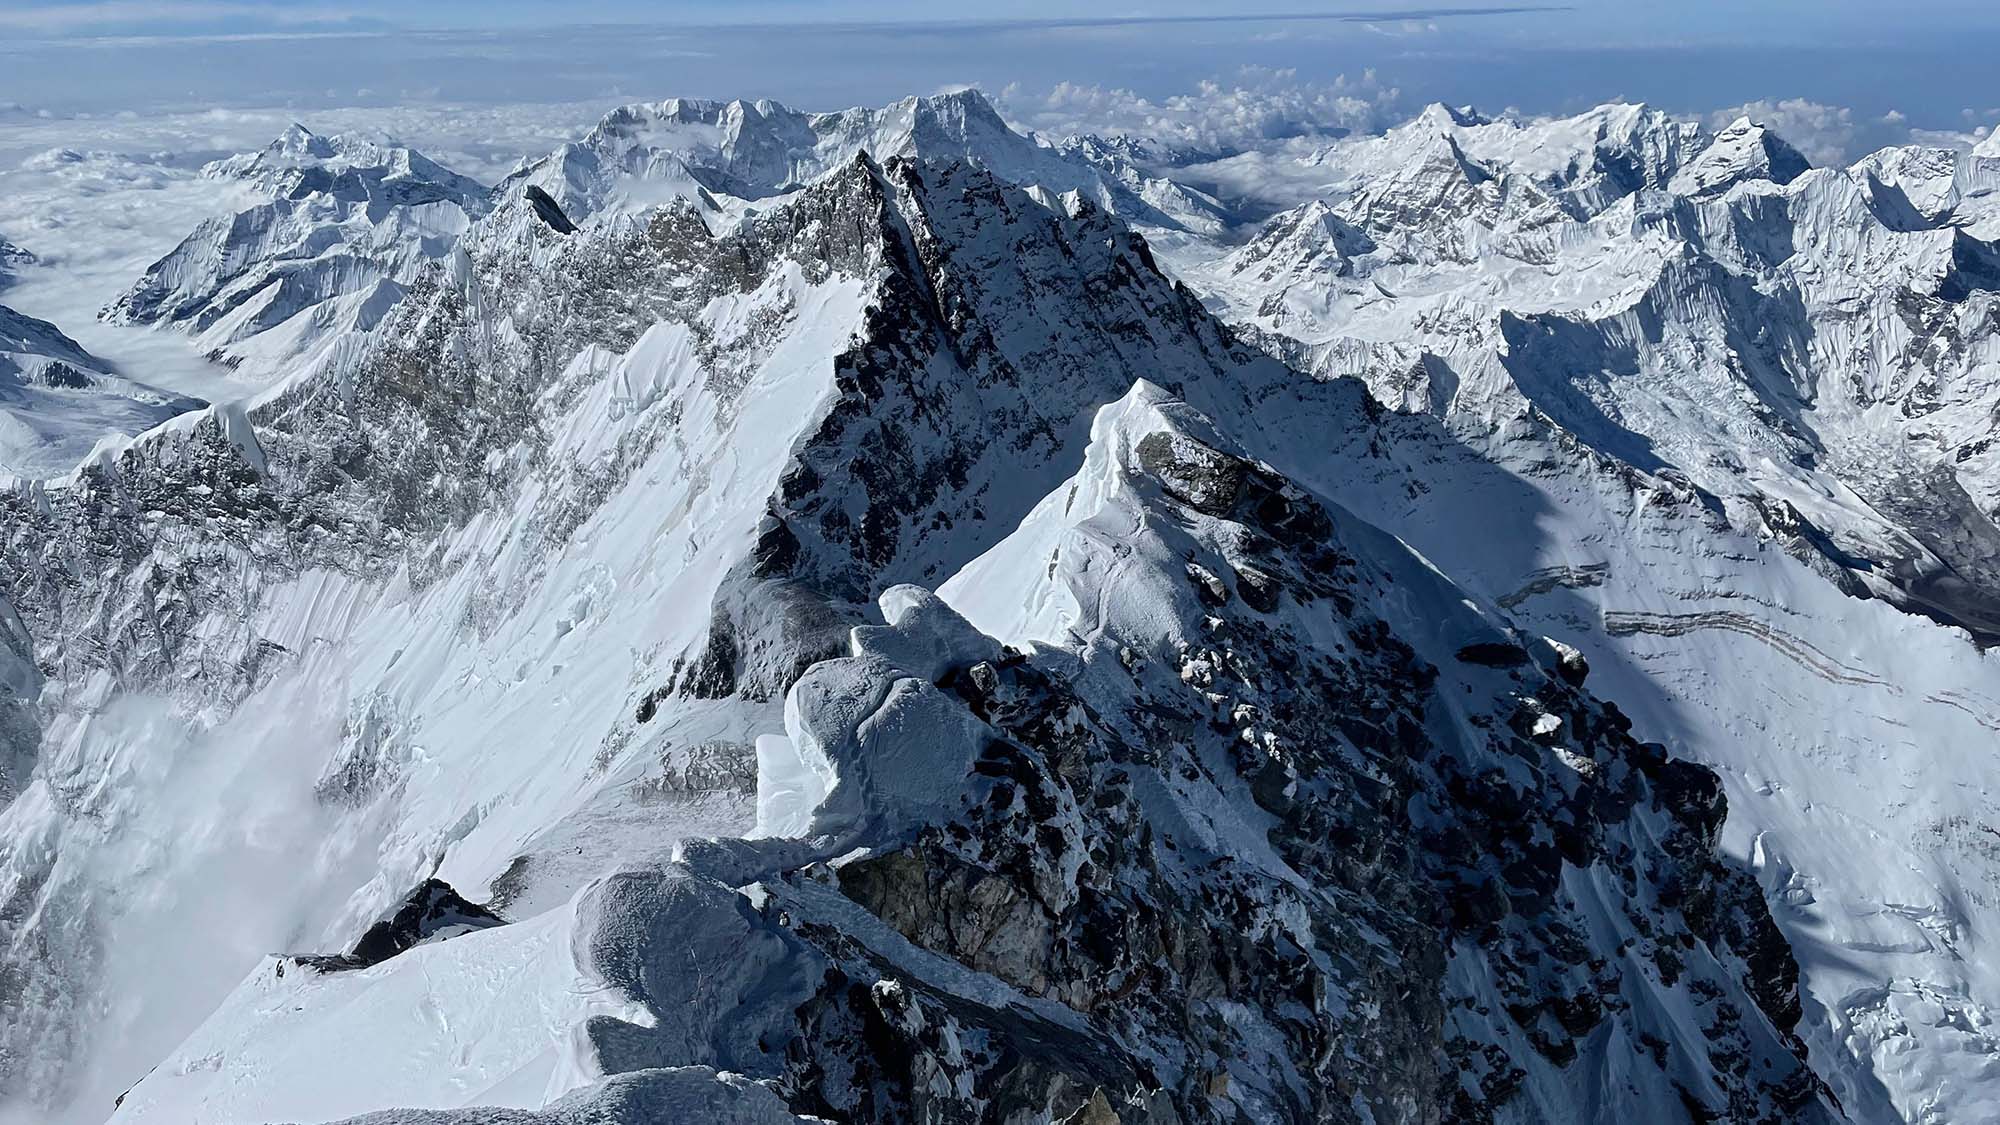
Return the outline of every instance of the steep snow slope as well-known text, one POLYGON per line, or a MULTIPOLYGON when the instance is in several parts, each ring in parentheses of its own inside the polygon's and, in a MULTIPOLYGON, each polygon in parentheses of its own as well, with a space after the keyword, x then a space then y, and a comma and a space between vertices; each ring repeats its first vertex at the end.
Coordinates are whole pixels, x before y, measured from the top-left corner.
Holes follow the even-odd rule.
POLYGON ((357 364, 295 381, 246 413, 212 412, 5 501, 8 590, 44 668, 42 760, 31 786, 2 814, 9 988, 7 1049, 37 1096, 122 1089, 206 1006, 223 1008, 126 1097, 120 1120, 252 1120, 402 1106, 537 1105, 583 1082, 616 1075, 548 1112, 630 1118, 699 1096, 748 1120, 820 1115, 1124 1113, 1129 1120, 1628 1115, 1670 1121, 1688 1104, 1745 1119, 1826 1119, 1835 1112, 1798 1054, 1795 969, 1751 883, 1711 851, 1722 813, 1713 776, 1630 740, 1615 712, 1578 689, 1582 665, 1478 608, 1403 547, 1245 455, 1289 400, 1365 449, 1377 417, 1358 383, 1315 384, 1241 346, 1155 269, 1145 245, 1090 202, 1018 190, 970 166, 860 160, 719 233, 689 205, 563 235, 511 200, 424 274, 357 364), (251 951, 342 948, 405 889, 436 876, 513 918, 331 979, 251 951), (1105 590, 1074 645, 1010 654, 909 581, 960 589, 978 557, 1013 581, 1046 575, 1033 604, 1105 590), (1065 518, 1138 521, 1131 542, 1051 569, 1019 548, 1065 518), (225 944, 180 893, 239 892, 225 944), (358 1042, 351 1085, 332 1090, 321 1044, 358 1042), (1121 556, 1129 581, 1095 585, 1121 556))

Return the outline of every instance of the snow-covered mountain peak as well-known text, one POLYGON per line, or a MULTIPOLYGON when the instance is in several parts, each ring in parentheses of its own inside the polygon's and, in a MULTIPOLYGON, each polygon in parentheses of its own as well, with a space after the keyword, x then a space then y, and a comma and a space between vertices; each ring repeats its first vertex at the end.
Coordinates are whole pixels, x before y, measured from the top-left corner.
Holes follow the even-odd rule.
MULTIPOLYGON (((1557 202, 1571 217, 1588 218, 1635 191, 1660 190, 1708 141, 1702 128, 1641 104, 1609 103, 1570 117, 1529 119, 1506 115, 1493 120, 1438 104, 1379 135, 1346 137, 1295 158, 1300 185, 1308 194, 1286 199, 1284 191, 1271 201, 1295 205, 1314 195, 1340 198, 1395 177, 1415 179, 1412 168, 1432 167, 1455 179, 1514 175, 1557 202)), ((1154 161, 1153 167, 1171 168, 1173 161, 1154 161)))
POLYGON ((1705 140, 1701 128, 1640 103, 1611 103, 1572 117, 1525 124, 1508 135, 1495 128, 1481 137, 1480 153, 1488 159, 1529 176, 1559 193, 1579 215, 1587 216, 1636 191, 1664 189, 1681 167, 1695 155, 1705 140))
POLYGON ((885 106, 807 114, 773 102, 715 102, 681 99, 622 107, 582 139, 518 170, 497 190, 504 196, 516 193, 519 185, 535 184, 577 223, 600 213, 635 214, 674 200, 690 200, 713 211, 739 211, 742 204, 792 192, 864 152, 876 159, 960 160, 985 168, 1012 182, 1083 195, 1097 205, 1166 229, 1220 233, 1229 223, 1222 207, 1204 194, 1149 174, 1108 152, 1046 147, 1010 128, 980 91, 970 89, 905 99, 885 106))
POLYGON ((1738 118, 1716 134, 1710 144, 1676 175, 1670 186, 1677 193, 1698 199, 1722 194, 1738 184, 1759 181, 1786 185, 1812 167, 1806 158, 1774 132, 1746 115, 1738 118))
POLYGON ((0 290, 3 290, 11 284, 21 270, 35 263, 36 259, 33 254, 0 236, 0 290))
POLYGON ((691 198, 703 192, 755 200, 793 190, 865 151, 880 160, 895 156, 935 159, 960 158, 1010 171, 1044 159, 1032 141, 1012 131, 980 93, 970 90, 906 99, 879 109, 859 108, 827 113, 805 113, 772 101, 674 99, 625 106, 611 112, 580 141, 515 174, 512 179, 535 182, 574 217, 582 218, 609 205, 634 211, 671 198, 691 198))
POLYGON ((278 198, 298 199, 317 194, 370 198, 388 204, 407 206, 444 199, 473 212, 482 209, 487 189, 476 181, 448 170, 412 148, 344 134, 322 136, 295 122, 265 148, 214 161, 204 166, 202 174, 211 178, 243 180, 278 198))
POLYGON ((1411 121, 1396 128, 1433 132, 1452 133, 1459 129, 1489 124, 1491 120, 1476 112, 1471 106, 1454 107, 1441 102, 1428 103, 1411 121))
POLYGON ((266 150, 272 157, 298 162, 316 159, 322 160, 334 158, 337 152, 335 145, 314 133, 301 123, 293 122, 266 150))
POLYGON ((1017 149, 1024 138, 1009 127, 983 92, 972 87, 932 95, 914 96, 896 104, 893 108, 899 117, 907 113, 913 147, 909 154, 935 158, 945 154, 926 147, 945 144, 962 145, 968 149, 1008 147, 1017 149))
POLYGON ((1234 275, 1253 273, 1268 284, 1281 276, 1295 281, 1318 274, 1340 275, 1351 270, 1352 259, 1375 249, 1374 241, 1324 200, 1314 200, 1270 219, 1252 240, 1230 254, 1221 267, 1234 275))
POLYGON ((1863 179, 1885 213, 1884 220, 1915 225, 1936 225, 1950 216, 1962 200, 1959 179, 1960 152, 1949 148, 1909 145, 1884 148, 1861 158, 1850 167, 1850 173, 1863 179))
POLYGON ((1365 232, 1389 260, 1421 262, 1439 260, 1469 261, 1480 256, 1483 232, 1532 230, 1564 217, 1560 204, 1530 178, 1487 163, 1472 154, 1456 129, 1434 129, 1420 123, 1394 130, 1364 147, 1343 169, 1347 178, 1339 185, 1335 212, 1343 221, 1365 232))
POLYGON ((190 332, 209 355, 264 380, 276 377, 292 364, 313 368, 378 323, 420 265, 446 254, 466 227, 490 208, 488 189, 408 148, 345 135, 321 136, 295 124, 264 149, 212 162, 203 169, 204 176, 248 182, 270 197, 267 202, 204 222, 104 310, 116 322, 171 325, 190 332))

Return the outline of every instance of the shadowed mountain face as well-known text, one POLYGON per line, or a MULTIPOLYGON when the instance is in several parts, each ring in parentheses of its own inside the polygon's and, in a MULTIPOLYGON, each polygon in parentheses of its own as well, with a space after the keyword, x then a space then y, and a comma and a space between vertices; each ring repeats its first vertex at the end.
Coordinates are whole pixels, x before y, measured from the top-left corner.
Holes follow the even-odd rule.
POLYGON ((0 817, 0 1024, 8 1095, 46 1105, 130 1085, 113 1120, 616 1121, 1824 1121, 1899 1119, 1948 1078, 1962 1114, 1994 1094, 1965 1071, 1999 988, 1961 953, 2000 866, 1977 842, 1984 798, 1928 764, 1876 752, 1897 728, 1969 743, 2000 720, 1983 652, 1897 603, 1966 619, 1985 594, 1981 454, 1935 455, 1979 410, 1989 299, 1976 203, 1949 203, 1916 161, 1830 173, 1750 121, 1711 135, 1633 106, 1528 126, 1437 108, 1392 133, 1331 145, 1318 194, 1253 227, 1132 145, 1036 146, 972 94, 827 115, 743 102, 631 106, 484 197, 420 156, 294 133, 212 170, 265 184, 278 219, 320 206, 340 229, 317 257, 229 238, 162 263, 140 288, 184 293, 195 274, 332 278, 282 324, 312 354, 250 405, 195 414, 100 455, 68 479, 0 492, 0 721, 19 791, 0 817))

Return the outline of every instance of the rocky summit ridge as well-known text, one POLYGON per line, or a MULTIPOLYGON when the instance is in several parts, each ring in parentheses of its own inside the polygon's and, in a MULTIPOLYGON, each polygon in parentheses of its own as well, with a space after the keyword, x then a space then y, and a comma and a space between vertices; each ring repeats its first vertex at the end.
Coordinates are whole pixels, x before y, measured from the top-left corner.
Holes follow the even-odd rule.
POLYGON ((208 173, 253 182, 271 202, 206 225, 137 284, 113 315, 180 323, 273 379, 252 401, 197 410, 0 496, 0 990, 4 1094, 50 1108, 122 1090, 112 1121, 608 1121, 1780 1121, 1973 1120, 1996 1093, 1975 1065, 1997 984, 1968 956, 2000 868, 1978 841, 1984 797, 1896 744, 1895 729, 1969 746, 2000 724, 1985 651, 1989 504, 1977 422, 1993 364, 1980 154, 1879 153, 1847 170, 1815 169, 1754 121, 1711 133, 1639 106, 1529 123, 1437 107, 1394 131, 1329 144, 1308 199, 1227 200, 1218 159, 1102 140, 1037 144, 971 91, 828 115, 745 101, 633 105, 487 192, 408 150, 293 131, 208 173))

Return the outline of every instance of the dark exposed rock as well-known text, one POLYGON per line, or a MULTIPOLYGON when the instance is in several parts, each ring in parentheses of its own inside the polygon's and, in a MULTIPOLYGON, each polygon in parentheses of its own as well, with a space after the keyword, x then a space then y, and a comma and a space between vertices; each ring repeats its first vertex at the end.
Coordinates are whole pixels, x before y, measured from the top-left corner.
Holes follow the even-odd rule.
POLYGON ((523 189, 523 195, 538 219, 560 234, 573 234, 578 229, 563 211, 559 204, 537 185, 529 184, 523 189))
POLYGON ((1204 603, 1211 606, 1220 606, 1226 603, 1230 596, 1229 586, 1215 572, 1197 563, 1189 562, 1186 567, 1186 572, 1190 580, 1195 585, 1197 593, 1204 603))
POLYGON ((1462 662, 1497 668, 1516 668, 1529 663, 1532 659, 1527 651, 1515 644, 1503 642, 1479 642, 1461 647, 1455 655, 1462 662))
POLYGON ((351 950, 343 954, 298 956, 292 960, 320 972, 335 972, 364 968, 378 964, 420 944, 452 938, 466 932, 505 924, 505 920, 484 906, 466 900, 444 882, 433 877, 412 891, 395 910, 372 924, 351 950))
POLYGON ((75 367, 60 361, 53 361, 41 370, 39 379, 42 384, 53 388, 75 390, 86 389, 93 385, 94 380, 91 376, 75 367))
POLYGON ((1195 442, 1164 432, 1156 432, 1143 437, 1135 448, 1141 468, 1157 478, 1170 494, 1205 514, 1218 516, 1228 514, 1241 494, 1249 466, 1240 460, 1195 442))
POLYGON ((1242 565, 1235 568, 1236 588, 1245 604, 1251 608, 1263 613, 1271 613, 1277 610, 1282 587, 1274 577, 1252 566, 1242 565))

